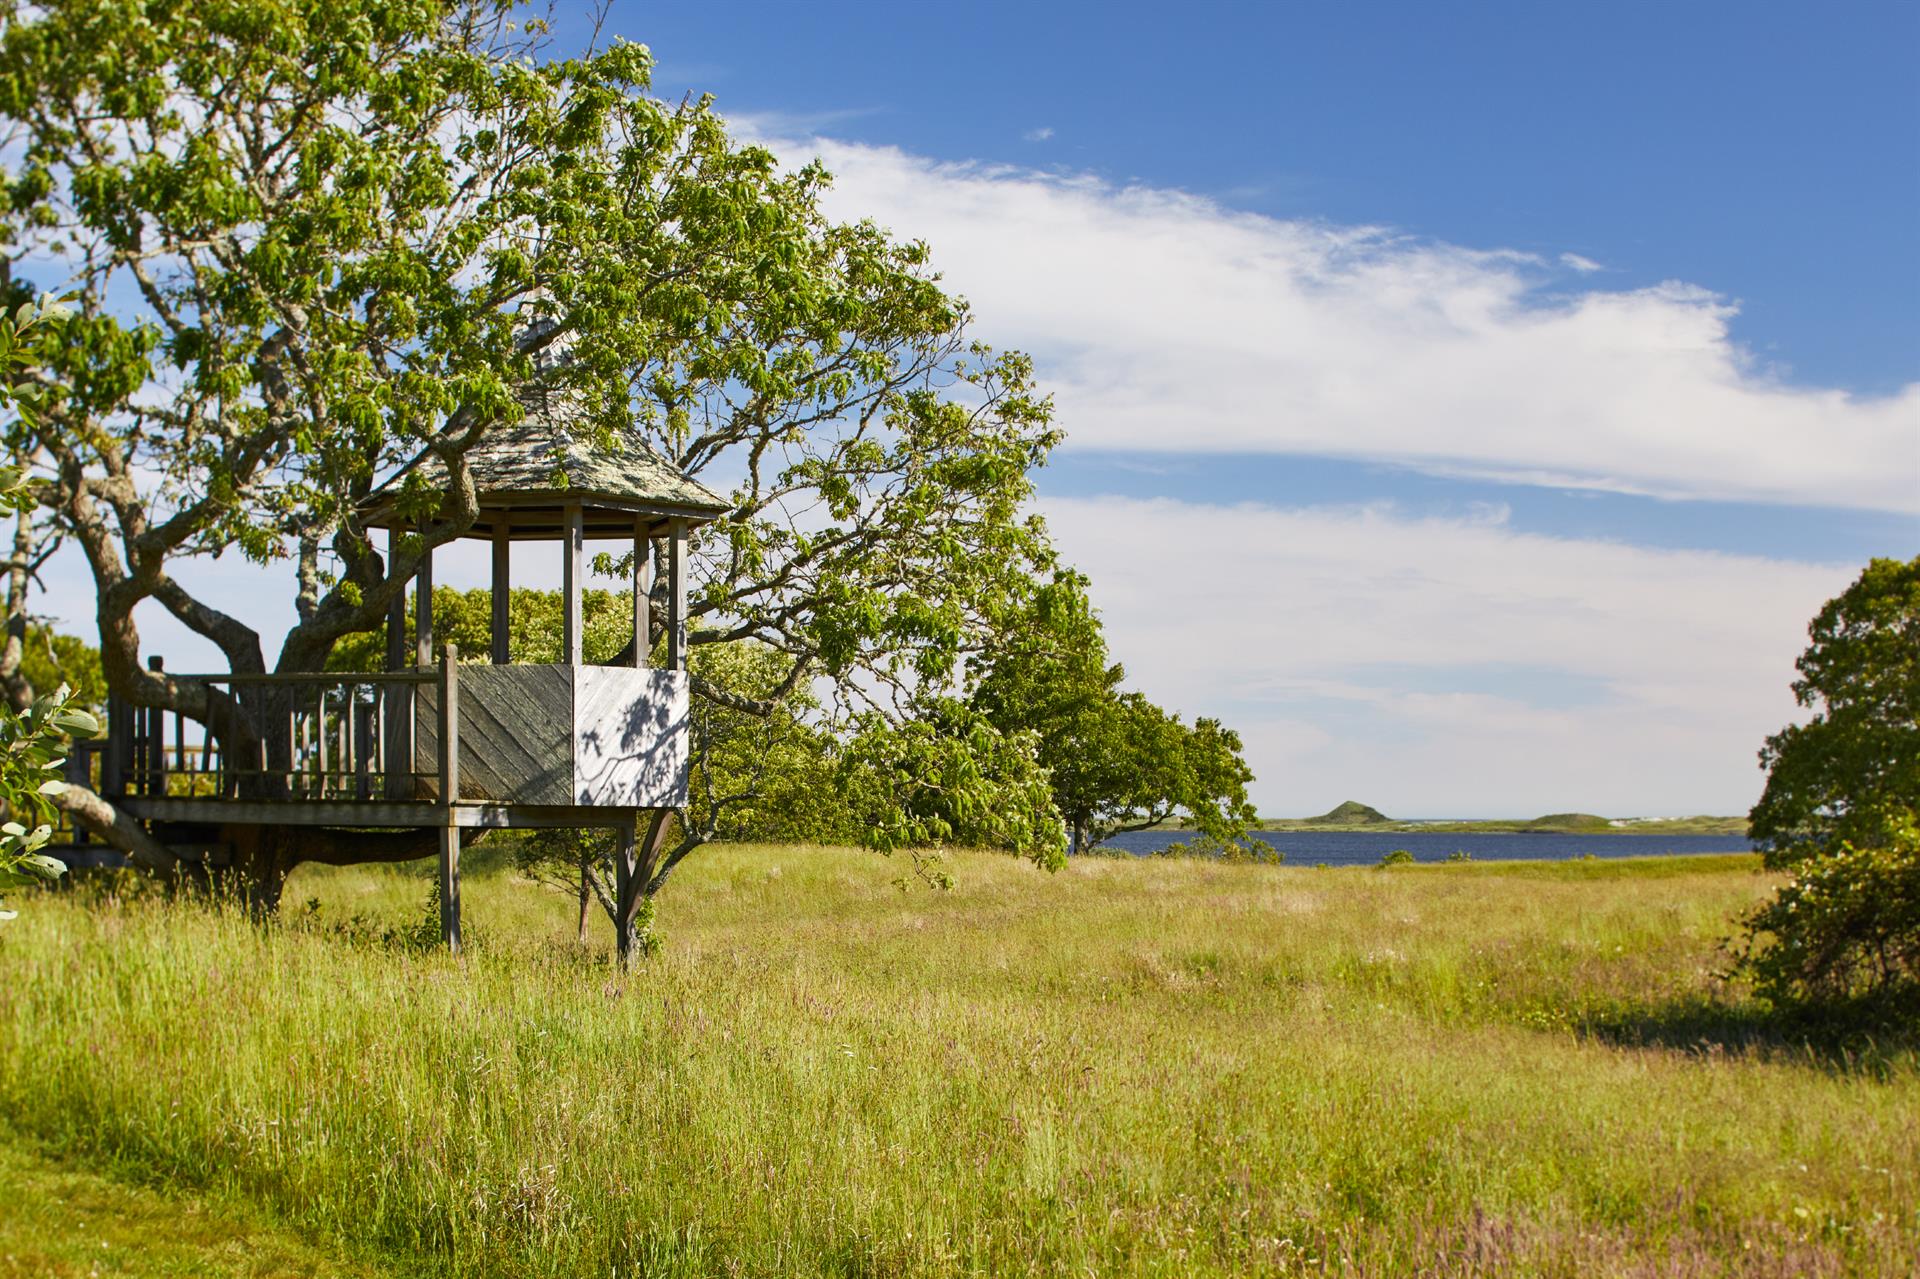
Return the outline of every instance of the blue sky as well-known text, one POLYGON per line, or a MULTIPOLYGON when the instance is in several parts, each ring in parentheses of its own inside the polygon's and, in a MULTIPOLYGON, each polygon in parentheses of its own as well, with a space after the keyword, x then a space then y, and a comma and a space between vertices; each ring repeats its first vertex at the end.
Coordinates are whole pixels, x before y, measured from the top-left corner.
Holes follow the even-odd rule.
POLYGON ((1188 714, 1217 714, 1245 736, 1263 810, 1297 815, 1354 797, 1406 815, 1513 815, 1582 808, 1616 815, 1743 810, 1757 794, 1759 739, 1796 713, 1786 689, 1809 615, 1870 557, 1920 551, 1920 5, 1242 5, 615 6, 607 30, 652 46, 662 93, 713 92, 722 111, 791 160, 822 155, 840 178, 834 209, 930 242, 951 286, 975 302, 981 336, 1035 353, 1070 441, 1041 479, 1041 505, 1068 556, 1090 571, 1115 649, 1145 692, 1188 714))
MULTIPOLYGON (((1580 809, 1617 816, 1744 811, 1758 795, 1760 740, 1798 713, 1787 690, 1809 617, 1873 556, 1920 553, 1920 5, 1705 3, 1679 4, 1012 5, 906 6, 615 3, 606 30, 652 47, 662 96, 709 91, 736 128, 795 164, 819 155, 837 175, 829 211, 928 241, 950 287, 974 303, 978 337, 1032 352, 1069 441, 1040 477, 1038 502, 1067 558, 1090 573, 1113 647, 1137 688, 1184 715, 1216 715, 1243 735, 1263 812, 1298 816, 1353 798, 1407 816, 1519 816, 1580 809)), ((202 586, 214 600, 262 599, 256 575, 216 563, 202 586)), ((195 644, 166 618, 141 614, 152 648, 191 667, 195 644)), ((587 8, 562 0, 555 51, 588 38, 587 8)), ((440 581, 484 585, 483 550, 442 562, 440 581)))

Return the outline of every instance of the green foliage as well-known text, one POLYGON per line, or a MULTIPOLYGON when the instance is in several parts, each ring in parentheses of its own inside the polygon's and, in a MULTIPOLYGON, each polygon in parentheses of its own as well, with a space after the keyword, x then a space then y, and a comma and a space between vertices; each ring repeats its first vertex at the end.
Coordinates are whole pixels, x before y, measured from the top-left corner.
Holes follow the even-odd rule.
MULTIPOLYGON (((517 663, 558 663, 561 659, 564 622, 560 592, 517 588, 511 591, 509 606, 509 642, 511 659, 517 663)), ((491 649, 491 592, 484 588, 464 590, 439 585, 433 592, 433 629, 438 642, 454 642, 463 661, 479 663, 489 660, 491 649)), ((632 636, 631 592, 585 589, 582 596, 584 658, 590 663, 606 663, 625 648, 632 636)), ((346 636, 334 649, 328 661, 329 670, 373 672, 384 668, 387 637, 384 623, 375 629, 346 636)), ((408 595, 402 652, 410 665, 415 653, 414 600, 408 595)))
POLYGON ((1376 869, 1384 869, 1415 864, 1416 860, 1413 854, 1409 850, 1397 849, 1389 852, 1382 857, 1376 865, 1376 869))
POLYGON ((776 695, 789 666, 781 654, 753 640, 697 648, 692 655, 692 671, 731 699, 767 703, 766 714, 741 709, 718 698, 700 698, 693 709, 690 804, 684 820, 710 839, 786 843, 849 843, 860 842, 840 785, 838 763, 842 745, 816 698, 804 687, 776 695))
POLYGON ((1800 861, 1790 881, 1772 899, 1743 918, 1747 941, 1736 957, 1736 967, 1754 980, 1757 990, 1779 1006, 1869 1018, 1890 1018, 1910 1025, 1920 1022, 1920 826, 1911 815, 1896 821, 1883 844, 1858 849, 1843 841, 1838 849, 1800 861))
POLYGON ((1120 831, 1144 829, 1179 814, 1216 844, 1238 844, 1256 815, 1245 790, 1253 775, 1242 759, 1239 738, 1214 719, 1200 718, 1190 727, 1135 692, 1122 692, 1123 667, 1108 664, 1105 641, 1079 575, 1062 571, 1037 592, 990 651, 976 662, 973 705, 1003 733, 1034 733, 1039 761, 1048 771, 1054 803, 1071 830, 1076 854, 1120 831))
POLYGON ((1154 856, 1171 858, 1182 857, 1217 860, 1222 862, 1279 865, 1286 862, 1285 853, 1258 838, 1247 838, 1236 841, 1223 841, 1203 834, 1192 841, 1175 841, 1155 851, 1154 856))
POLYGON ((1856 848, 1883 847, 1892 832, 1920 803, 1920 556, 1912 560, 1875 559, 1846 591, 1825 605, 1809 627, 1811 643, 1797 663, 1800 677, 1792 687, 1799 703, 1815 712, 1806 724, 1790 726, 1768 739, 1760 758, 1768 773, 1764 794, 1751 812, 1751 836, 1774 868, 1791 867, 1849 844, 1856 848))
POLYGON ((1791 870, 1793 877, 1766 906, 1748 915, 1736 965, 1779 1005, 1839 1014, 1894 1009, 1920 1015, 1920 708, 1920 557, 1908 562, 1876 558, 1847 590, 1824 606, 1810 626, 1811 643, 1799 660, 1795 696, 1814 716, 1769 738, 1760 758, 1769 770, 1765 791, 1751 814, 1752 835, 1770 868, 1791 870))
MULTIPOLYGON (((50 839, 53 829, 48 798, 60 794, 66 786, 56 775, 65 761, 66 743, 70 737, 94 737, 101 731, 98 722, 64 686, 40 698, 24 712, 17 712, 0 702, 0 814, 0 890, 49 881, 64 873, 63 864, 39 852, 50 839)), ((0 920, 13 918, 16 912, 0 910, 0 920)))
POLYGON ((1451 863, 1465 863, 1473 861, 1472 852, 1465 850, 1456 850, 1449 854, 1445 861, 1451 863))
POLYGON ((107 688, 98 650, 78 637, 56 632, 38 623, 28 623, 23 643, 20 673, 37 691, 68 686, 74 705, 100 711, 106 706, 107 688))
MULTIPOLYGON (((7 7, 0 35, 0 111, 16 139, 0 179, 0 233, 19 247, 16 259, 73 273, 79 304, 40 356, 47 392, 33 442, 79 482, 56 493, 57 516, 85 545, 100 600, 102 662, 116 688, 197 716, 206 690, 144 674, 134 610, 151 597, 221 647, 233 669, 366 669, 380 665, 379 627, 423 552, 467 532, 475 518, 464 455, 487 430, 559 400, 602 438, 631 431, 679 469, 726 492, 730 512, 693 539, 689 608, 695 648, 755 642, 771 696, 738 711, 855 738, 868 758, 889 731, 945 755, 979 746, 988 756, 916 776, 962 783, 939 822, 1028 845, 1040 838, 1018 749, 953 722, 915 728, 906 719, 958 691, 961 659, 1001 636, 1054 561, 1030 481, 1059 438, 1028 359, 978 342, 967 306, 942 290, 926 245, 826 214, 827 173, 732 138, 706 97, 655 98, 647 49, 618 39, 574 58, 553 57, 514 5, 443 0, 236 0, 212 5, 154 5, 142 0, 49 0, 7 7), (231 552, 292 564, 299 616, 275 657, 242 621, 199 606, 177 562, 231 552), (424 524, 389 556, 355 514, 370 490, 426 448, 443 460, 450 483, 408 488, 400 506, 424 524), (827 710, 775 704, 818 684, 827 710), (87 515, 103 490, 114 491, 117 520, 87 515)), ((542 601, 516 600, 516 660, 539 660, 550 629, 542 601)), ((471 592, 445 606, 445 633, 472 657, 487 651, 471 592)), ((726 821, 792 825, 759 797, 726 804, 726 821)), ((587 659, 605 659, 596 628, 607 612, 588 596, 587 659)), ((886 824, 880 842, 940 824, 919 816, 886 824)), ((722 748, 709 773, 724 793, 722 748)), ((754 740, 728 726, 713 741, 754 740)))
MULTIPOLYGON (((899 725, 878 714, 865 715, 840 752, 837 780, 850 820, 866 845, 886 853, 906 849, 924 871, 922 849, 948 844, 1011 849, 1050 871, 1064 864, 1066 837, 1030 734, 1006 735, 966 703, 947 699, 921 702, 914 717, 899 725)), ((927 876, 944 887, 948 883, 943 872, 927 876)))

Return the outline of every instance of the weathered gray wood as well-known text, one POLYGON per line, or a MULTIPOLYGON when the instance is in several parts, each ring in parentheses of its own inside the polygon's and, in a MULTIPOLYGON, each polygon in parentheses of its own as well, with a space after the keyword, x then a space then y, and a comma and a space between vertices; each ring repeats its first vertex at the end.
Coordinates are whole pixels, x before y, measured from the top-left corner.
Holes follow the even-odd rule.
POLYGON ((461 910, 459 870, 460 834, 452 813, 458 798, 460 771, 460 674, 457 645, 449 641, 442 649, 438 689, 438 797, 446 812, 439 833, 439 878, 442 938, 450 953, 458 954, 461 947, 461 910))
POLYGON ((511 552, 510 523, 503 517, 495 517, 490 584, 491 596, 491 661, 498 666, 510 662, 510 564, 511 552))
POLYGON ((102 756, 102 792, 105 797, 116 798, 124 794, 126 787, 125 753, 132 740, 132 706, 117 694, 108 692, 108 740, 102 756))
POLYGON ((563 556, 563 644, 561 660, 564 665, 580 665, 583 661, 584 628, 582 603, 584 536, 582 508, 577 503, 566 506, 562 540, 563 556))
POLYGON ((678 807, 686 802, 688 775, 689 681, 685 672, 589 666, 574 669, 573 744, 574 803, 620 808, 678 807))
POLYGON ((474 666, 461 671, 461 798, 471 800, 512 801, 541 804, 570 804, 573 799, 571 745, 573 692, 569 667, 544 665, 474 666))
POLYGON ((461 842, 459 828, 450 821, 439 829, 439 876, 441 928, 444 943, 451 953, 458 954, 461 947, 459 855, 461 842))
POLYGON ((444 647, 440 669, 439 700, 437 719, 438 739, 438 797, 443 804, 451 805, 457 800, 459 793, 460 763, 460 711, 458 654, 456 645, 449 641, 444 647))
MULTIPOLYGON (((404 632, 405 626, 405 591, 396 592, 388 608, 386 627, 386 670, 397 671, 405 666, 404 632)), ((388 530, 388 564, 389 572, 399 557, 401 532, 397 527, 388 530)))
MULTIPOLYGON (((416 580, 415 617, 415 666, 426 667, 432 664, 434 652, 434 623, 432 599, 433 587, 433 553, 430 549, 423 552, 416 580)), ((419 530, 424 538, 426 531, 424 525, 419 530)))
POLYGON ((685 520, 675 520, 670 523, 668 540, 669 578, 668 603, 668 668, 675 671, 685 671, 687 664, 687 615, 688 525, 685 520))
POLYGON ((643 518, 636 518, 634 522, 632 588, 633 637, 632 666, 636 669, 644 669, 648 666, 650 645, 650 563, 651 553, 650 522, 643 518))
POLYGON ((459 828, 501 829, 516 828, 616 828, 621 822, 621 810, 583 806, 463 802, 450 811, 438 802, 261 801, 203 798, 128 796, 115 801, 115 807, 138 819, 193 823, 227 823, 363 829, 439 829, 450 821, 459 828))
MULTIPOLYGON (((145 784, 151 794, 167 794, 164 733, 165 711, 158 707, 148 707, 145 714, 145 735, 146 757, 142 762, 145 784)), ((164 673, 164 659, 158 654, 148 657, 148 669, 155 673, 164 673)))
POLYGON ((418 802, 283 801, 169 797, 130 796, 115 800, 115 805, 135 818, 198 823, 225 823, 363 828, 434 827, 446 822, 446 810, 436 803, 418 802))

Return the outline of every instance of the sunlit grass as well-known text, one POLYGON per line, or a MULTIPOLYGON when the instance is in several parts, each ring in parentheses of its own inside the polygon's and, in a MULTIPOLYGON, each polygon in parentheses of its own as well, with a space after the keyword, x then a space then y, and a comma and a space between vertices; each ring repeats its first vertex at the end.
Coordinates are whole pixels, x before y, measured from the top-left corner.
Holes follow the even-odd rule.
POLYGON ((629 977, 611 969, 606 936, 575 944, 571 903, 498 871, 468 879, 469 954, 459 961, 379 939, 420 916, 426 879, 385 871, 302 872, 287 890, 287 923, 267 929, 197 906, 39 898, 0 942, 0 1106, 15 1125, 139 1175, 240 1197, 315 1235, 367 1242, 419 1272, 455 1274, 1182 1274, 1304 1271, 1584 1274, 1896 1273, 1920 1243, 1920 1066, 1898 1045, 1851 1062, 1776 1042, 1717 976, 1728 920, 1767 889, 1748 859, 1326 870, 1083 858, 1055 877, 990 854, 951 856, 952 893, 895 887, 902 867, 862 852, 813 848, 717 848, 692 859, 662 898, 663 954, 629 977))

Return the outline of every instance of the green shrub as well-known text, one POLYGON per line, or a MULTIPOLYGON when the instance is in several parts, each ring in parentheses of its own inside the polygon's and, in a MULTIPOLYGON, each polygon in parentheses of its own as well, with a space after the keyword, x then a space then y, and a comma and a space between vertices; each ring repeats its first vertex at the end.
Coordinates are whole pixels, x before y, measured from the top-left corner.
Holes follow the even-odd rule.
POLYGON ((1912 813, 1894 825, 1886 844, 1862 849, 1843 842, 1836 851, 1806 858, 1774 898, 1743 918, 1748 937, 1735 966, 1753 979, 1757 990, 1782 1008, 1807 1006, 1875 1008, 1902 1014, 1920 1014, 1920 826, 1912 813))
POLYGON ((1416 860, 1414 856, 1410 851, 1403 849, 1396 849, 1384 855, 1377 865, 1376 869, 1383 869, 1397 866, 1414 864, 1416 860))
POLYGON ((1471 852, 1464 850, 1456 850, 1450 854, 1446 860, 1451 863, 1462 863, 1471 862, 1473 859, 1471 852))
POLYGON ((1156 851, 1153 855, 1160 857, 1187 857, 1219 860, 1229 862, 1279 865, 1285 863, 1285 853, 1261 840, 1252 837, 1239 841, 1218 839, 1206 834, 1202 834, 1190 843, 1176 841, 1156 851))

